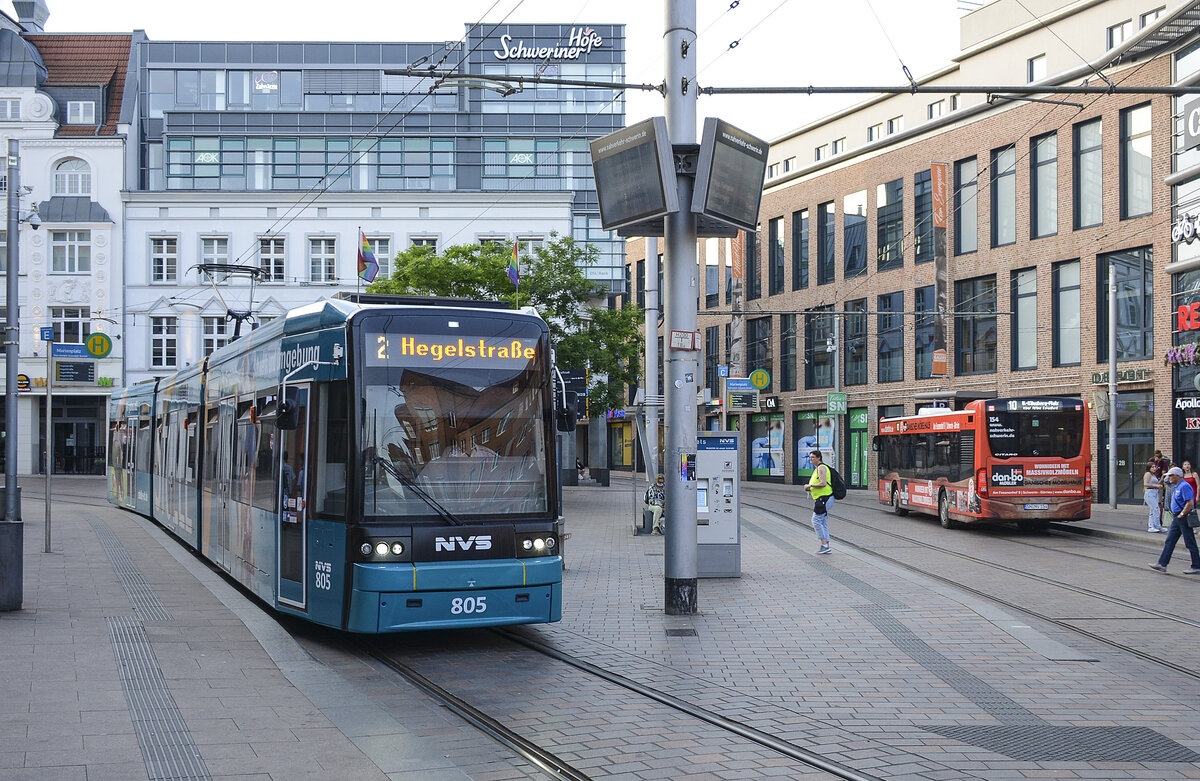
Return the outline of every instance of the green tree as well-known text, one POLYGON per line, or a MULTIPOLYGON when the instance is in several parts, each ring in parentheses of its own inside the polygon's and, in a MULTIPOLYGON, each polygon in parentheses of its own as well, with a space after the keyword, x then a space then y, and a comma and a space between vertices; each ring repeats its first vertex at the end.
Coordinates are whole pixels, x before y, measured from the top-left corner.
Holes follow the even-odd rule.
POLYGON ((415 246, 395 256, 392 276, 374 281, 367 292, 495 300, 535 308, 548 323, 560 370, 586 369, 595 384, 589 390, 589 412, 594 416, 625 405, 624 388, 637 382, 639 372, 641 311, 628 305, 616 310, 603 305, 606 287, 586 277, 582 270, 596 261, 598 248, 552 233, 550 241, 538 247, 532 255, 521 258, 520 287, 514 287, 506 272, 512 257, 512 245, 488 244, 451 246, 439 254, 429 247, 415 246))

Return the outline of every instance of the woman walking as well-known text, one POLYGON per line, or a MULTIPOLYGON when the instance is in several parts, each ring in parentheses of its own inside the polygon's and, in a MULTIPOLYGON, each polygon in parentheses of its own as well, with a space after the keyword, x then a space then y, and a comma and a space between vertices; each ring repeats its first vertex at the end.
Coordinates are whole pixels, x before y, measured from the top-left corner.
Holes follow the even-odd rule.
POLYGON ((828 511, 834 502, 831 474, 828 467, 823 465, 821 451, 813 450, 810 454, 810 460, 814 466, 814 470, 808 484, 805 488, 814 500, 814 509, 812 517, 812 524, 820 542, 818 554, 831 554, 830 539, 828 528, 828 511))
POLYGON ((1162 512, 1162 478, 1161 469, 1151 461, 1147 466, 1143 479, 1144 495, 1144 501, 1148 509, 1148 533, 1160 533, 1164 531, 1161 520, 1162 512))

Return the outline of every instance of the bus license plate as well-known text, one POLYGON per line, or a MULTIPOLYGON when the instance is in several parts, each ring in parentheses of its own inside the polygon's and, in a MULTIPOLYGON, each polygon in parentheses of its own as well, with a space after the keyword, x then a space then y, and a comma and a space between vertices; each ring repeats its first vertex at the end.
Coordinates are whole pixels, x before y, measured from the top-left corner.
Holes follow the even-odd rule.
POLYGON ((1024 510, 1048 510, 1049 508, 1048 503, 1028 503, 1024 505, 1024 510))

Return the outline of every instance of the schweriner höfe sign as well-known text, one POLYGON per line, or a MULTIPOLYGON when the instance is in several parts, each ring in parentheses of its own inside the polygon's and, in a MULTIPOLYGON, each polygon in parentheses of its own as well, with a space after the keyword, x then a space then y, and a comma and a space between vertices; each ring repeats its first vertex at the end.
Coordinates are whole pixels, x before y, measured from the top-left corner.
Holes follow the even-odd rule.
POLYGON ((493 50, 494 57, 500 61, 515 60, 575 60, 603 45, 603 38, 590 27, 580 28, 572 27, 565 45, 543 46, 527 46, 523 40, 514 43, 510 34, 501 35, 499 50, 493 50))

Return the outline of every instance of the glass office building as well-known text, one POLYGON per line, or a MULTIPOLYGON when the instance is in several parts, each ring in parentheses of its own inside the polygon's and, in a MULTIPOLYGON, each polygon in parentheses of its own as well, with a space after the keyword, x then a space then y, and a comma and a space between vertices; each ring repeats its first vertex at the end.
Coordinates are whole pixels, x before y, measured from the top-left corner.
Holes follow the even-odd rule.
POLYGON ((475 77, 535 76, 615 82, 624 80, 625 42, 624 25, 482 25, 470 27, 462 41, 423 43, 140 41, 137 52, 139 102, 136 190, 153 192, 277 193, 280 210, 316 193, 446 193, 494 194, 496 200, 532 193, 567 193, 571 204, 571 235, 600 249, 599 261, 585 272, 615 292, 624 292, 623 242, 601 228, 587 142, 624 126, 624 97, 618 90, 541 84, 518 86, 514 93, 475 77), (457 74, 457 78, 404 76, 395 72, 410 67, 457 74))

